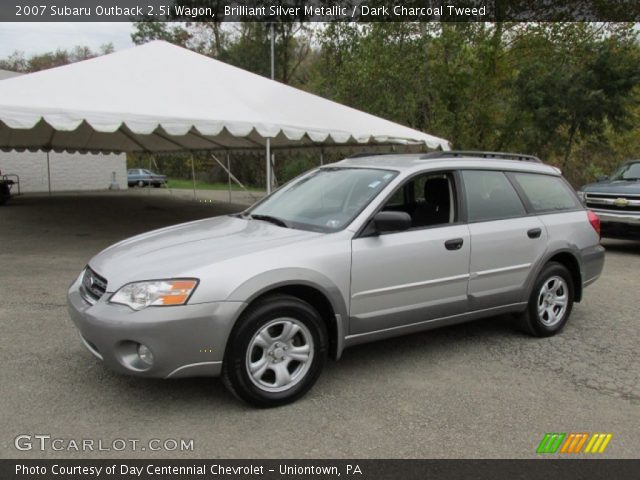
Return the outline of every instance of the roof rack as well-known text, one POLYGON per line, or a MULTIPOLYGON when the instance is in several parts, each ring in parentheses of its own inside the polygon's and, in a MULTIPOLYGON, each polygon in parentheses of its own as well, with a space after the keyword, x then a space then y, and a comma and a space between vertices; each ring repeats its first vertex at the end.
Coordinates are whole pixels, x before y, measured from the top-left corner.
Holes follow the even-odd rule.
POLYGON ((352 159, 366 157, 373 156, 386 155, 394 153, 392 152, 368 152, 370 153, 364 152, 359 152, 346 157, 348 159, 352 159))
POLYGON ((449 157, 479 157, 489 159, 496 159, 513 160, 539 163, 543 163, 538 157, 524 154, 503 152, 477 151, 460 151, 453 150, 449 151, 444 151, 432 152, 421 156, 420 159, 446 158, 449 157))

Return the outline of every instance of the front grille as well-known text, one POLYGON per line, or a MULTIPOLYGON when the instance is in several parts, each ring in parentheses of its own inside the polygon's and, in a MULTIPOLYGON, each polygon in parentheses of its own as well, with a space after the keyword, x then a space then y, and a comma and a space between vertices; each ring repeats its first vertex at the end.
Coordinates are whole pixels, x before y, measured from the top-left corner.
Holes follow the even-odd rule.
POLYGON ((606 194, 587 193, 585 197, 586 207, 604 211, 621 212, 627 212, 631 213, 640 212, 640 195, 628 195, 606 194))
POLYGON ((82 279, 82 291, 89 300, 97 301, 105 294, 107 287, 107 280, 99 275, 87 266, 82 279))
POLYGON ((594 203, 587 202, 587 207, 598 210, 602 210, 618 212, 640 212, 640 206, 627 206, 627 207, 612 205, 605 205, 594 203))

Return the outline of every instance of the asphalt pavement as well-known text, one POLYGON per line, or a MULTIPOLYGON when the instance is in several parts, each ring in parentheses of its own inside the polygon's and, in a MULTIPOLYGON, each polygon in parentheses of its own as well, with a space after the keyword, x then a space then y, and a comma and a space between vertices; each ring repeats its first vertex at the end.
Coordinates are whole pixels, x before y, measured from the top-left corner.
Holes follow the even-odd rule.
POLYGON ((29 195, 13 199, 0 213, 0 458, 283 458, 531 458, 546 432, 600 432, 614 435, 602 458, 637 458, 640 441, 640 388, 639 326, 640 242, 604 240, 607 251, 604 275, 586 291, 583 302, 576 305, 569 323, 561 335, 546 339, 529 338, 513 328, 510 317, 500 317, 347 349, 339 362, 331 361, 312 391, 295 404, 270 410, 257 410, 237 401, 217 379, 160 380, 133 378, 112 373, 85 350, 66 311, 65 291, 92 255, 120 239, 161 226, 237 211, 244 207, 218 202, 195 202, 161 192, 99 194, 29 195), (151 439, 192 441, 192 451, 149 450, 151 439), (35 435, 49 435, 61 449, 40 451, 35 435), (73 444, 89 439, 111 450, 77 451, 73 444), (19 435, 22 449, 32 440, 32 449, 20 450, 14 446, 19 435), (117 440, 128 442, 121 452, 117 440))

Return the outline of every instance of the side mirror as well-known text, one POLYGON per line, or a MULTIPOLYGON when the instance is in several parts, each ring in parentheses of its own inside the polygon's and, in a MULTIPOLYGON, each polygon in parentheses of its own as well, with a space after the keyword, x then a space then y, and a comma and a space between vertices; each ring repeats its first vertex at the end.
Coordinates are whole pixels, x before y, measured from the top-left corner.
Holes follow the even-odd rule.
POLYGON ((373 225, 377 233, 395 232, 408 230, 412 224, 411 216, 405 212, 397 211, 383 211, 378 213, 377 213, 373 219, 373 225))
POLYGON ((600 175, 597 177, 597 181, 600 182, 606 181, 610 178, 606 175, 600 175))

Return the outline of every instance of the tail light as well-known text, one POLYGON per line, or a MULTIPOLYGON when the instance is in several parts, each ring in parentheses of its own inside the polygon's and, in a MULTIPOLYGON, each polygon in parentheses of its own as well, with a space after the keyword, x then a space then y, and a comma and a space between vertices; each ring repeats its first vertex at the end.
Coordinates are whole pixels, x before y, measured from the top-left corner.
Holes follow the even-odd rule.
POLYGON ((599 217, 593 211, 589 210, 587 210, 588 219, 591 225, 600 237, 601 233, 601 226, 599 217))

